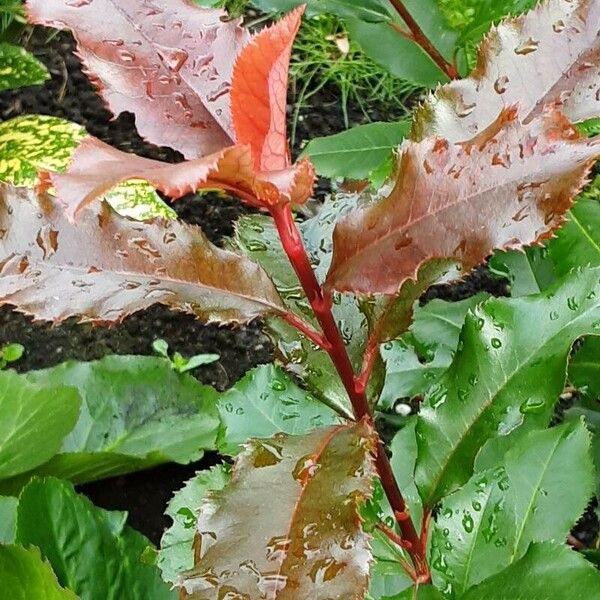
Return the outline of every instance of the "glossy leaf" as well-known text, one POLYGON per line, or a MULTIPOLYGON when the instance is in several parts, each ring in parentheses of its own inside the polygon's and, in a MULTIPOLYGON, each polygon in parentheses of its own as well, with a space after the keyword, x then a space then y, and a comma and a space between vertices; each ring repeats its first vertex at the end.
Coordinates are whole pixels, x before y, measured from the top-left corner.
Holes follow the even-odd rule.
POLYGON ((386 372, 384 384, 379 401, 381 407, 390 410, 394 405, 396 400, 404 398, 409 399, 425 393, 445 371, 451 363, 459 342, 459 337, 467 312, 488 298, 487 294, 481 293, 461 301, 451 302, 435 299, 422 307, 417 307, 414 312, 414 320, 407 334, 396 340, 384 344, 381 348, 381 354, 386 366, 386 372))
POLYGON ((254 0, 253 4, 257 7, 266 12, 273 11, 286 12, 305 3, 308 16, 314 16, 320 14, 332 13, 342 17, 347 17, 352 16, 368 22, 379 22, 389 19, 389 13, 385 4, 385 0, 362 0, 359 5, 353 0, 254 0))
MULTIPOLYGON (((358 43, 367 56, 394 75, 418 85, 430 87, 442 81, 447 81, 447 77, 423 50, 411 40, 397 31, 397 26, 407 32, 406 26, 391 6, 388 0, 380 0, 379 4, 387 10, 389 17, 386 22, 369 22, 357 16, 345 19, 351 39, 358 43)), ((434 41, 436 47, 448 60, 453 61, 457 37, 457 33, 450 28, 436 0, 403 0, 403 3, 429 39, 434 41)))
POLYGON ((582 393, 593 398, 600 398, 600 335, 587 337, 581 348, 577 350, 570 360, 569 369, 569 379, 582 393))
POLYGON ((477 66, 469 78, 455 81, 437 90, 416 114, 413 134, 417 140, 432 135, 438 135, 454 142, 469 140, 492 124, 500 112, 509 106, 519 105, 520 119, 526 123, 541 115, 547 105, 556 105, 573 122, 600 116, 600 98, 598 94, 600 42, 597 33, 600 16, 600 4, 594 0, 575 0, 571 3, 560 0, 550 0, 540 4, 524 16, 507 20, 491 30, 479 48, 477 66))
MULTIPOLYGON (((86 134, 85 129, 77 124, 57 117, 41 115, 25 115, 0 123, 0 181, 17 186, 35 187, 39 182, 38 171, 62 172, 67 168, 77 147, 86 134)), ((114 209, 122 215, 141 220, 157 217, 176 218, 176 213, 163 202, 151 186, 145 182, 134 180, 118 185, 103 196, 114 209)))
POLYGON ((16 519, 18 502, 17 498, 9 496, 0 496, 0 544, 9 544, 14 543, 16 527, 16 519))
POLYGON ((157 564, 165 581, 172 583, 177 581, 179 573, 191 569, 194 565, 194 556, 193 543, 197 517, 197 511, 208 493, 223 489, 230 479, 228 465, 219 465, 208 470, 199 472, 174 494, 168 505, 165 513, 173 520, 173 524, 165 532, 162 536, 157 564))
POLYGON ((70 223, 53 198, 22 189, 4 188, 0 190, 0 230, 7 232, 0 241, 0 303, 14 305, 22 312, 34 315, 38 319, 60 321, 77 314, 83 321, 113 322, 122 320, 126 315, 157 303, 195 314, 207 321, 235 322, 246 321, 265 313, 282 312, 283 305, 272 283, 262 269, 247 259, 213 246, 197 227, 169 221, 137 222, 118 217, 106 205, 84 211, 77 226, 70 223))
POLYGON ((230 145, 234 138, 229 107, 229 94, 233 64, 248 36, 237 20, 225 21, 225 11, 199 8, 184 0, 154 0, 151 5, 141 0, 132 0, 124 4, 116 0, 96 0, 84 3, 59 0, 49 3, 44 0, 27 0, 29 19, 34 23, 73 31, 78 43, 78 52, 86 72, 113 113, 132 112, 135 116, 137 129, 144 138, 157 145, 168 146, 181 152, 188 158, 195 158, 230 145))
POLYGON ((49 77, 48 71, 44 65, 22 47, 3 42, 0 45, 0 91, 19 88, 27 86, 43 84, 49 77))
POLYGON ((77 391, 60 384, 45 382, 38 384, 30 383, 24 375, 19 375, 12 371, 0 371, 0 479, 5 479, 33 468, 47 461, 59 450, 64 439, 73 428, 79 415, 80 399, 77 391))
POLYGON ((417 425, 419 452, 415 473, 416 481, 425 504, 431 507, 443 496, 463 485, 472 474, 475 457, 487 439, 490 454, 486 464, 491 466, 515 441, 515 436, 524 435, 530 428, 548 425, 555 402, 564 387, 567 359, 573 342, 581 336, 596 332, 600 326, 600 269, 591 269, 574 273, 560 284, 541 294, 515 299, 491 299, 467 315, 460 338, 460 348, 448 370, 428 394, 420 412, 417 425))
POLYGON ((300 388, 287 376, 283 370, 273 365, 262 365, 249 372, 230 389, 221 395, 218 402, 218 407, 223 427, 219 433, 218 448, 222 454, 236 455, 249 438, 268 437, 280 432, 292 435, 302 435, 316 428, 340 423, 341 419, 333 411, 300 388))
POLYGON ((452 258, 460 261, 465 270, 480 263, 495 249, 520 247, 547 238, 561 223, 573 197, 579 192, 589 169, 600 152, 599 143, 582 139, 559 113, 550 113, 526 126, 521 125, 514 110, 507 110, 480 137, 467 143, 453 145, 443 140, 431 138, 418 143, 410 142, 401 147, 396 185, 388 198, 352 213, 338 223, 334 236, 334 256, 326 282, 327 288, 342 291, 395 294, 404 281, 415 277, 420 266, 433 258, 452 258), (380 268, 382 260, 386 261, 386 270, 380 268))
POLYGON ((290 161, 286 131, 288 74, 292 45, 299 28, 304 8, 300 7, 279 21, 257 34, 243 49, 236 61, 233 73, 231 92, 231 111, 237 144, 250 144, 254 165, 258 171, 279 171, 289 167, 290 161))
POLYGON ((216 440, 220 422, 217 410, 217 392, 211 387, 203 385, 191 376, 177 373, 168 361, 159 358, 136 356, 108 356, 100 360, 89 362, 69 361, 48 369, 28 372, 23 378, 25 382, 46 388, 64 386, 80 395, 82 403, 78 421, 51 458, 47 456, 34 471, 0 484, 3 489, 15 492, 34 474, 55 476, 79 483, 139 470, 167 462, 187 463, 201 459, 204 450, 216 450, 216 440))
POLYGON ((371 173, 392 157, 392 153, 408 134, 410 125, 407 121, 387 123, 373 123, 357 126, 344 132, 324 137, 318 137, 311 140, 302 152, 302 156, 308 156, 314 165, 316 170, 319 175, 331 178, 344 178, 360 180, 368 178, 371 173))
POLYGON ((67 171, 63 174, 44 175, 45 185, 54 185, 57 196, 66 207, 69 218, 74 220, 82 209, 119 184, 133 180, 145 180, 173 199, 177 199, 189 193, 209 189, 229 190, 250 204, 256 206, 267 206, 284 202, 303 203, 310 195, 314 178, 312 167, 305 159, 287 170, 258 174, 253 167, 251 154, 249 146, 234 146, 204 158, 174 164, 148 159, 117 150, 95 138, 87 137, 79 146, 67 171))
POLYGON ((150 600, 173 600, 178 597, 160 578, 157 567, 142 562, 141 555, 150 544, 146 538, 125 525, 126 513, 106 511, 96 507, 86 498, 77 494, 71 485, 56 479, 50 478, 42 480, 34 480, 21 492, 18 509, 16 541, 21 544, 37 546, 46 560, 51 564, 60 584, 72 590, 82 598, 90 600, 120 600, 124 598, 142 598, 150 600))
POLYGON ((34 599, 47 600, 77 600, 77 596, 72 592, 60 586, 49 564, 41 558, 39 549, 34 547, 26 548, 16 545, 10 546, 0 546, 0 581, 2 581, 2 593, 12 600, 30 600, 34 599))
POLYGON ((366 591, 371 554, 367 535, 361 530, 357 504, 370 495, 374 470, 370 455, 375 443, 373 433, 363 421, 357 424, 321 429, 301 438, 281 434, 273 438, 253 441, 237 459, 230 484, 224 491, 211 494, 200 508, 196 544, 198 562, 193 570, 183 575, 181 582, 186 598, 204 600, 224 598, 228 593, 251 599, 263 597, 300 600, 314 598, 316 588, 321 596, 343 598, 359 597, 366 591), (272 493, 273 488, 278 490, 276 500, 272 493))
POLYGON ((600 586, 600 572, 578 553, 565 546, 547 542, 532 544, 524 557, 503 571, 472 588, 460 600, 508 600, 542 598, 546 600, 563 600, 567 598, 593 598, 600 586))
POLYGON ((460 490, 444 499, 437 519, 432 523, 431 540, 431 559, 434 583, 451 597, 459 597, 472 586, 497 573, 523 556, 531 542, 564 540, 583 512, 594 490, 594 468, 590 454, 590 435, 581 421, 545 430, 532 432, 507 451, 501 467, 477 473, 460 490))

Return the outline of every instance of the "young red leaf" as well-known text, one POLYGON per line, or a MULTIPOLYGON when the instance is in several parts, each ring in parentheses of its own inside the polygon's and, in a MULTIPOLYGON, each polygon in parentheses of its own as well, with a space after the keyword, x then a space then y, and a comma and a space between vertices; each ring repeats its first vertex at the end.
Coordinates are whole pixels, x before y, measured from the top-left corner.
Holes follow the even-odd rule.
POLYGON ((367 536, 361 529, 357 505, 371 495, 371 485, 375 472, 371 456, 376 440, 373 430, 364 422, 316 430, 303 437, 280 434, 270 439, 251 441, 236 461, 231 482, 223 491, 211 493, 200 509, 195 544, 197 562, 193 570, 182 575, 183 597, 192 600, 221 600, 227 598, 286 600, 312 600, 316 598, 362 599, 366 592, 371 555, 367 536))
POLYGON ((303 202, 310 196, 314 175, 310 162, 302 161, 285 171, 274 173, 257 174, 253 169, 251 152, 249 146, 232 146, 204 158, 173 164, 144 158, 117 150, 93 137, 86 137, 75 152, 71 164, 65 173, 45 176, 41 180, 53 185, 60 200, 65 205, 68 217, 73 221, 83 208, 121 182, 132 179, 143 179, 173 199, 203 189, 226 189, 236 194, 243 200, 255 206, 266 206, 288 201, 303 202))
POLYGON ((120 217, 106 204, 83 211, 77 225, 71 224, 54 198, 22 188, 0 187, 0 304, 9 304, 37 319, 59 322, 72 316, 79 316, 82 321, 117 322, 127 315, 157 303, 197 315, 205 321, 244 322, 266 313, 279 313, 285 310, 273 283, 260 267, 248 259, 218 248, 209 242, 199 228, 172 221, 139 222, 120 217))
POLYGON ((292 45, 300 25, 305 6, 300 6, 292 12, 272 26, 263 30, 246 45, 236 62, 233 74, 231 94, 231 109, 237 143, 251 144, 255 167, 264 171, 285 170, 289 165, 289 154, 286 130, 286 115, 288 71, 292 45))
POLYGON ((600 25, 600 3, 596 0, 549 0, 541 3, 530 12, 516 19, 510 18, 491 30, 480 46, 477 66, 469 78, 452 82, 439 88, 417 112, 413 134, 417 140, 436 134, 453 142, 468 140, 489 126, 505 107, 518 104, 522 121, 527 123, 541 114, 546 106, 555 105, 573 122, 600 116, 600 37, 597 32, 600 25))
POLYGON ((249 36, 239 25, 239 20, 225 21, 225 11, 198 7, 185 0, 27 0, 27 10, 31 22, 73 31, 78 44, 78 52, 87 73, 115 116, 127 110, 135 115, 137 128, 143 137, 154 144, 168 146, 180 151, 188 158, 195 158, 230 145, 234 137, 229 106, 229 89, 234 61, 249 36))
POLYGON ((350 214, 338 223, 334 233, 334 255, 326 283, 329 289, 367 293, 395 294, 406 279, 415 279, 419 266, 433 259, 455 259, 468 269, 482 262, 496 248, 518 248, 548 238, 561 223, 575 196, 581 188, 594 161, 600 154, 599 139, 584 140, 560 113, 552 112, 524 126, 513 109, 503 112, 493 125, 469 142, 454 145, 440 138, 428 138, 421 142, 406 142, 400 149, 397 181, 389 197, 350 214))

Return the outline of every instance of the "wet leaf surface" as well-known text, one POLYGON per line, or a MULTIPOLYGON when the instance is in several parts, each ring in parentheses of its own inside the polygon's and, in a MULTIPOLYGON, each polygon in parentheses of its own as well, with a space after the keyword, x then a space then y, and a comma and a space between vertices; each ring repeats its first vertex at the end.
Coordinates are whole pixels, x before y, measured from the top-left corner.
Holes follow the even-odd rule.
POLYGON ((302 437, 279 435, 273 438, 253 441, 237 459, 230 484, 223 492, 211 493, 200 509, 196 545, 198 562, 193 571, 184 574, 181 583, 187 591, 186 598, 201 600, 235 597, 257 600, 261 598, 307 600, 334 598, 362 598, 366 590, 371 555, 367 536, 360 527, 358 503, 370 496, 374 471, 370 455, 376 441, 369 427, 363 422, 357 424, 321 429, 302 437))
POLYGON ((413 134, 417 140, 432 135, 438 135, 454 142, 469 140, 492 124, 502 110, 512 105, 519 105, 521 120, 526 123, 541 115, 546 105, 558 106, 569 119, 575 122, 600 116, 600 38, 597 33, 600 20, 600 4, 595 0, 552 0, 539 4, 533 11, 515 19, 509 18, 490 31, 480 46, 477 66, 469 78, 455 81, 438 89, 416 114, 413 134))
POLYGON ((84 211, 77 225, 71 224, 56 201, 45 195, 36 196, 33 191, 5 187, 0 190, 0 303, 13 305, 38 319, 59 322, 71 316, 79 316, 82 321, 117 322, 129 314, 157 303, 194 314, 206 321, 235 322, 250 320, 262 314, 282 311, 283 305, 272 283, 261 268, 247 259, 217 248, 208 241, 199 228, 171 221, 137 222, 118 216, 106 205, 84 211))
POLYGON ((206 496, 209 492, 223 489, 230 479, 229 467, 225 465, 219 465, 208 470, 200 471, 179 490, 174 495, 167 506, 166 513, 173 520, 173 524, 165 532, 162 536, 157 564, 165 581, 172 583, 177 581, 179 573, 191 569, 194 565, 194 557, 193 542, 196 528, 197 512, 206 496))
POLYGON ((157 145, 168 146, 180 151, 188 158, 194 158, 220 149, 231 144, 234 136, 229 108, 229 95, 233 63, 249 36, 236 20, 224 21, 225 12, 217 9, 203 9, 183 0, 134 0, 124 3, 114 0, 59 0, 49 3, 44 0, 28 0, 27 7, 30 20, 35 23, 73 31, 78 42, 78 51, 88 75, 113 113, 132 112, 136 118, 136 126, 142 137, 157 145))
POLYGON ((265 438, 281 432, 292 435, 301 435, 320 427, 342 423, 342 419, 332 410, 302 389, 280 368, 273 365, 262 365, 249 372, 231 388, 222 394, 218 401, 218 408, 223 428, 219 433, 218 448, 222 454, 236 455, 241 450, 249 438, 265 438))
MULTIPOLYGON (((67 168, 78 145, 86 135, 85 129, 78 124, 56 117, 41 115, 25 115, 0 123, 0 181, 17 186, 35 187, 39 182, 38 171, 62 172, 67 168)), ((151 186, 145 182, 137 181, 128 181, 107 192, 104 197, 119 214, 140 220, 157 217, 176 218, 176 213, 163 202, 151 186)))
POLYGON ((461 600, 521 600, 529 600, 535 598, 543 598, 547 600, 563 600, 567 598, 593 598, 600 586, 600 572, 580 554, 563 545, 546 542, 532 544, 524 557, 501 572, 468 591, 461 600))
POLYGON ((590 454, 590 435, 581 421, 545 430, 532 432, 510 448, 500 466, 473 475, 463 488, 444 499, 431 531, 431 560, 434 584, 452 598, 461 596, 465 591, 520 559, 526 552, 531 542, 564 540, 583 512, 593 492, 595 471, 590 454))
POLYGON ((554 405, 564 386, 567 360, 573 343, 578 337, 599 331, 600 325, 600 272, 597 268, 574 273, 560 284, 541 294, 517 299, 491 299, 467 316, 460 337, 459 348, 449 369, 428 393, 418 417, 417 436, 419 451, 415 474, 418 487, 425 504, 432 507, 440 498, 464 484, 472 474, 475 457, 486 440, 490 440, 477 459, 477 469, 492 467, 516 440, 533 428, 548 426, 554 405))
POLYGON ((518 248, 546 238, 561 224, 574 196, 578 193, 594 160, 600 153, 598 141, 582 139, 560 113, 551 112, 525 126, 520 123, 514 110, 507 110, 480 136, 464 144, 451 144, 441 139, 429 138, 419 143, 408 142, 401 146, 395 187, 387 198, 352 213, 339 222, 334 233, 334 256, 325 286, 331 289, 371 294, 376 293, 395 294, 406 279, 415 278, 419 267, 431 259, 451 258, 460 261, 465 270, 482 262, 495 248, 518 248), (380 268, 383 260, 387 264, 385 269, 380 268))

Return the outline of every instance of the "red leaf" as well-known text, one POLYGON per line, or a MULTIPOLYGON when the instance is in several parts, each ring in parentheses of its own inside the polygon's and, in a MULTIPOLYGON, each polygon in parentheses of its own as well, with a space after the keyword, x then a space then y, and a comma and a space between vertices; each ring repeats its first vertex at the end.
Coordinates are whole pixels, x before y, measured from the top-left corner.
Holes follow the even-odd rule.
POLYGON ((231 109, 237 143, 251 145, 255 165, 258 170, 273 171, 286 169, 290 164, 286 128, 286 115, 288 72, 291 49, 304 12, 304 6, 300 6, 274 25, 263 30, 246 45, 237 60, 234 69, 231 94, 231 109))
POLYGON ((248 37, 237 21, 224 21, 225 11, 197 7, 185 0, 27 0, 29 19, 35 23, 73 31, 78 43, 78 51, 88 75, 114 114, 130 111, 135 115, 137 128, 143 137, 154 144, 170 146, 192 159, 231 145, 234 136, 229 107, 230 80, 235 59, 248 37))
POLYGON ((375 474, 371 453, 377 442, 371 427, 364 422, 316 430, 304 436, 277 435, 269 439, 251 440, 236 461, 230 484, 222 491, 210 493, 200 508, 195 542, 196 567, 182 576, 183 597, 192 600, 211 600, 238 599, 301 600, 326 599, 357 600, 365 596, 371 555, 368 536, 360 526, 359 503, 371 495, 372 480, 375 474))
POLYGON ((334 234, 334 255, 325 285, 330 289, 368 293, 396 294, 404 281, 415 278, 420 266, 433 259, 456 259, 467 269, 479 264, 495 249, 523 247, 549 237, 562 222, 574 196, 579 192, 594 161, 600 154, 600 139, 583 140, 561 113, 552 112, 526 125, 521 124, 514 110, 504 111, 495 123, 471 141, 455 145, 439 138, 428 138, 421 142, 406 142, 400 149, 397 181, 389 197, 350 214, 337 224, 334 234))
POLYGON ((521 119, 526 123, 541 115, 546 106, 553 105, 560 109, 571 121, 575 122, 600 116, 600 36, 598 30, 600 23, 600 2, 596 0, 547 0, 520 18, 509 18, 492 29, 480 45, 477 66, 470 77, 441 86, 416 113, 413 135, 418 140, 435 134, 454 142, 468 140, 489 126, 504 108, 518 103, 521 119))
POLYGON ((231 191, 251 205, 263 207, 287 201, 302 202, 309 196, 314 176, 309 162, 302 161, 284 172, 263 174, 255 173, 249 146, 232 146, 204 158, 173 164, 140 157, 120 151, 92 137, 86 137, 75 152, 70 166, 64 174, 51 174, 49 178, 60 200, 64 203, 68 217, 73 221, 80 210, 121 182, 131 179, 144 179, 170 197, 176 199, 186 194, 203 189, 222 189, 231 191))
POLYGON ((120 321, 127 315, 157 303, 197 315, 206 321, 245 322, 263 314, 284 312, 284 306, 272 282, 262 268, 245 257, 217 248, 206 239, 200 228, 169 220, 138 222, 116 215, 106 203, 83 211, 79 221, 75 226, 66 219, 64 212, 53 198, 45 195, 37 196, 31 189, 0 187, 0 276, 0 304, 11 304, 19 311, 44 320, 58 322, 77 315, 83 320, 103 323, 120 321))

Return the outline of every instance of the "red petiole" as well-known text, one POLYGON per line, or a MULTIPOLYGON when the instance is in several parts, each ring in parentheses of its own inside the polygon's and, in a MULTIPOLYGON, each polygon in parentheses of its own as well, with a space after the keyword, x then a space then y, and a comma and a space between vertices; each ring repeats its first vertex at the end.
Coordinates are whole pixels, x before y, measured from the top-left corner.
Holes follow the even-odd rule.
MULTIPOLYGON (((326 343, 322 346, 329 354, 351 401, 355 418, 359 420, 365 418, 374 423, 366 394, 366 388, 370 372, 370 366, 357 378, 332 312, 332 297, 323 292, 311 265, 289 204, 273 206, 270 211, 276 225, 282 245, 297 275, 322 330, 322 335, 326 343)), ((375 457, 375 463, 383 487, 391 507, 396 517, 401 534, 402 546, 410 555, 415 568, 408 573, 414 580, 423 583, 429 581, 430 577, 425 551, 426 541, 417 532, 408 512, 407 507, 396 480, 382 442, 380 440, 375 457)), ((376 356, 377 344, 373 342, 367 352, 370 356, 366 358, 366 364, 372 366, 376 356)))

